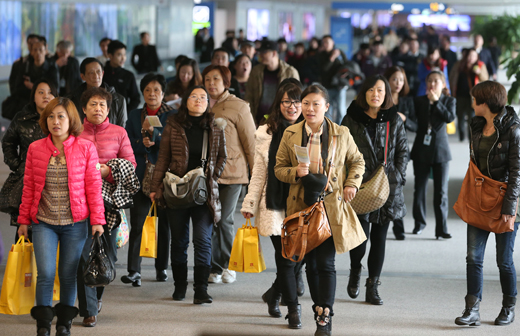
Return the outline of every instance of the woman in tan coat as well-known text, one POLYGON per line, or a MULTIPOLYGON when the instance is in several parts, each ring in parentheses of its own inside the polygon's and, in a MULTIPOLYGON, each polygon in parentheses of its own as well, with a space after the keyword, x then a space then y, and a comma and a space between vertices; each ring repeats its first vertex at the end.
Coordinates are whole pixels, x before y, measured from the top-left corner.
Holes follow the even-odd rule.
POLYGON ((328 171, 330 158, 335 165, 331 171, 330 182, 333 191, 326 195, 324 200, 333 236, 305 256, 307 278, 317 325, 316 335, 331 335, 331 323, 336 285, 335 254, 347 252, 361 244, 366 238, 355 213, 348 203, 354 198, 361 184, 364 171, 364 160, 347 128, 336 124, 324 117, 329 107, 328 94, 323 86, 316 84, 308 87, 302 94, 302 111, 305 121, 287 128, 282 139, 276 158, 275 175, 280 181, 291 184, 287 201, 287 217, 310 206, 309 201, 305 196, 304 177, 310 174, 318 175, 319 173, 328 171), (295 145, 309 147, 311 165, 299 163, 294 150, 295 145), (333 137, 337 138, 337 146, 334 158, 331 158, 333 137), (320 144, 326 144, 326 150, 320 144))

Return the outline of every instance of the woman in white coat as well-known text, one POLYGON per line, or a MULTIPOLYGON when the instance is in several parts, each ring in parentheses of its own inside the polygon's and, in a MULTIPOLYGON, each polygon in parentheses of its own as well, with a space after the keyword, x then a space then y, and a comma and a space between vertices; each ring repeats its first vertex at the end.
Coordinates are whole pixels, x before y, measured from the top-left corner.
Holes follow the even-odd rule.
POLYGON ((269 314, 274 317, 282 317, 279 307, 280 294, 282 294, 288 307, 288 316, 289 328, 296 329, 301 328, 301 309, 298 303, 297 286, 297 278, 294 267, 298 264, 282 257, 281 228, 286 212, 286 201, 289 190, 289 184, 281 182, 274 176, 274 167, 276 163, 276 154, 284 132, 287 127, 298 121, 301 115, 301 88, 299 84, 288 81, 281 83, 278 89, 266 123, 258 128, 255 134, 255 153, 253 171, 248 193, 243 202, 241 212, 246 219, 256 216, 255 223, 260 235, 270 237, 275 249, 275 258, 277 269, 277 276, 272 286, 262 297, 268 305, 269 314))

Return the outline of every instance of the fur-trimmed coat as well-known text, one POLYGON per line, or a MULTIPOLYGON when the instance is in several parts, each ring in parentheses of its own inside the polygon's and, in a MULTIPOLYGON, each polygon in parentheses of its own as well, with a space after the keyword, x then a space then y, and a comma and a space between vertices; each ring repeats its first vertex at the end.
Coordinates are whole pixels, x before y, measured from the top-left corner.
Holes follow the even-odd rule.
POLYGON ((263 236, 281 235, 281 228, 285 215, 285 211, 281 210, 275 210, 267 209, 266 204, 266 194, 269 154, 269 150, 272 139, 272 134, 267 133, 268 125, 261 125, 255 133, 255 151, 253 171, 247 194, 242 204, 241 213, 245 212, 252 213, 255 217, 255 225, 258 229, 258 233, 263 236))

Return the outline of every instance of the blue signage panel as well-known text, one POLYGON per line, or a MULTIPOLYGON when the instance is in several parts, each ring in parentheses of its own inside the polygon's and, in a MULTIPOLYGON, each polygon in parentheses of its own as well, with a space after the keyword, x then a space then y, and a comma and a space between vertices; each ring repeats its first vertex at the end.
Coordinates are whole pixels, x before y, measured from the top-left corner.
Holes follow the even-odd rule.
POLYGON ((346 54, 349 59, 352 57, 353 49, 353 32, 350 18, 335 17, 331 17, 331 25, 330 29, 332 37, 335 43, 336 48, 341 49, 346 54))

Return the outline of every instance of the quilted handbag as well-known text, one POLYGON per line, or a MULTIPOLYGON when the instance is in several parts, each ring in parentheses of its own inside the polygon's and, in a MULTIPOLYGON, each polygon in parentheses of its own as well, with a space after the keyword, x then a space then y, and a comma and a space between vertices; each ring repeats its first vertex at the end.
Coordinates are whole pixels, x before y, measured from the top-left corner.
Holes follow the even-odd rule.
POLYGON ((387 122, 386 142, 385 145, 384 162, 372 175, 367 181, 360 186, 359 190, 354 198, 350 203, 351 206, 358 215, 366 214, 379 209, 385 204, 389 196, 390 190, 389 182, 385 170, 387 163, 387 156, 389 132, 389 126, 390 122, 387 122))
POLYGON ((105 236, 100 236, 98 231, 93 239, 87 263, 85 265, 83 273, 84 281, 85 285, 92 287, 104 287, 114 280, 116 276, 116 272, 114 264, 110 259, 105 252, 106 241, 105 236))

